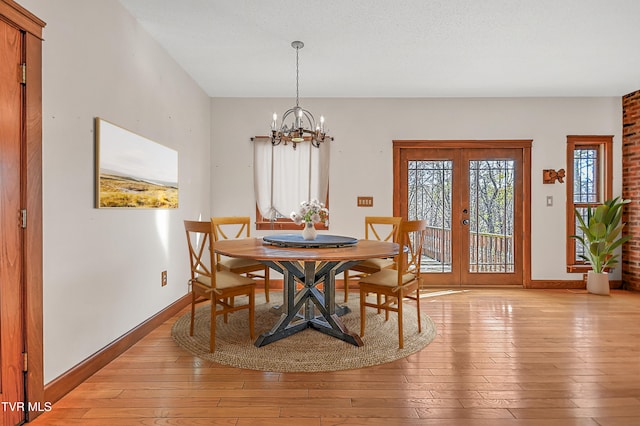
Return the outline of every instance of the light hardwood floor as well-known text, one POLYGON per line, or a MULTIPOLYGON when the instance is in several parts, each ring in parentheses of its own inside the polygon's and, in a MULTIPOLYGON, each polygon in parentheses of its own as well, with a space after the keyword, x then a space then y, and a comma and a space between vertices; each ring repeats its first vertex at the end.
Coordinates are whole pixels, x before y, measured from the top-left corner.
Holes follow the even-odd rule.
POLYGON ((438 328, 437 337, 427 348, 405 359, 375 367, 330 373, 273 373, 237 369, 210 363, 191 356, 175 345, 170 336, 171 320, 164 324, 63 398, 31 425, 239 425, 425 425, 582 425, 619 426, 640 424, 640 294, 615 290, 610 297, 592 295, 576 290, 471 289, 435 292, 423 299, 423 311, 433 319, 438 328))

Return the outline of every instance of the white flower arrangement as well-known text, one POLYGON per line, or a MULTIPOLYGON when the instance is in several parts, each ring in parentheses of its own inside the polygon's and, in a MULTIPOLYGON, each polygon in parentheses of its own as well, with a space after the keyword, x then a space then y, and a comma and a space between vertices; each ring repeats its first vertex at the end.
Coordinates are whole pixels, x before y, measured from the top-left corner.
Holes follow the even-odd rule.
POLYGON ((316 223, 320 222, 328 226, 328 218, 329 212, 327 208, 325 208, 324 204, 315 199, 312 200, 302 202, 298 211, 296 212, 292 212, 290 216, 294 223, 299 225, 307 222, 316 223))

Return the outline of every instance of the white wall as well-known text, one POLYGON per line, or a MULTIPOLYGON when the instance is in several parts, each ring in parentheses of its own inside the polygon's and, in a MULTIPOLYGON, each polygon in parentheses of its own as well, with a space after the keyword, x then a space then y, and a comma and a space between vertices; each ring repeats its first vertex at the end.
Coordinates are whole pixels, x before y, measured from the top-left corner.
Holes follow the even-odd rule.
MULTIPOLYGON (((330 233, 363 237, 363 215, 392 215, 393 195, 392 140, 413 139, 532 139, 532 280, 562 280, 581 279, 581 274, 566 274, 565 255, 566 239, 565 234, 566 185, 557 183, 553 185, 542 184, 542 170, 566 168, 566 135, 614 135, 614 195, 621 194, 621 99, 617 97, 604 98, 467 98, 435 99, 301 99, 301 105, 316 115, 326 116, 329 133, 336 138, 332 143, 330 182, 330 233), (374 196, 374 208, 356 208, 357 195, 374 196), (554 197, 554 207, 545 207, 548 194, 554 197)), ((212 213, 216 215, 255 214, 253 193, 251 136, 268 134, 272 112, 280 115, 294 103, 294 99, 240 99, 212 98, 212 213)), ((619 267, 612 277, 619 280, 619 267)), ((255 232, 262 235, 269 232, 255 232)))
POLYGON ((146 33, 116 0, 89 1, 81 0, 20 0, 21 4, 46 22, 43 47, 43 167, 44 237, 44 340, 45 384, 55 378, 166 307, 187 293, 188 261, 183 223, 184 218, 210 217, 210 175, 208 161, 210 154, 210 125, 209 98, 191 79, 146 33), (94 208, 94 119, 96 115, 179 152, 179 208, 174 210, 119 210, 94 208), (168 270, 168 286, 160 287, 162 270, 168 270))

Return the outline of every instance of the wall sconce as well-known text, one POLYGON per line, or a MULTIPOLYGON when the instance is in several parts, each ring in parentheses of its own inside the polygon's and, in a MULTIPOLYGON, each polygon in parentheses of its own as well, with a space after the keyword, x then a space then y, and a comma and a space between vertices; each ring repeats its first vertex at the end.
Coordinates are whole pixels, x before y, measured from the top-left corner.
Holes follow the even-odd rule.
POLYGON ((554 184, 556 180, 561 183, 564 183, 565 171, 564 169, 560 169, 556 171, 552 169, 544 169, 543 172, 543 184, 554 184))

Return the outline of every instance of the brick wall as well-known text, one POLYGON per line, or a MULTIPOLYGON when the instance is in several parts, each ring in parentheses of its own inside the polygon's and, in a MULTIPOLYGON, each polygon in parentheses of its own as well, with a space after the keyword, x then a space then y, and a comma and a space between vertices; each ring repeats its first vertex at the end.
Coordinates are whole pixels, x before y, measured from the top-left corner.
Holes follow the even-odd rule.
POLYGON ((622 97, 623 114, 622 161, 622 179, 623 185, 622 198, 633 200, 625 209, 623 219, 627 224, 623 233, 635 236, 622 248, 622 282, 626 289, 640 290, 640 90, 622 97))

